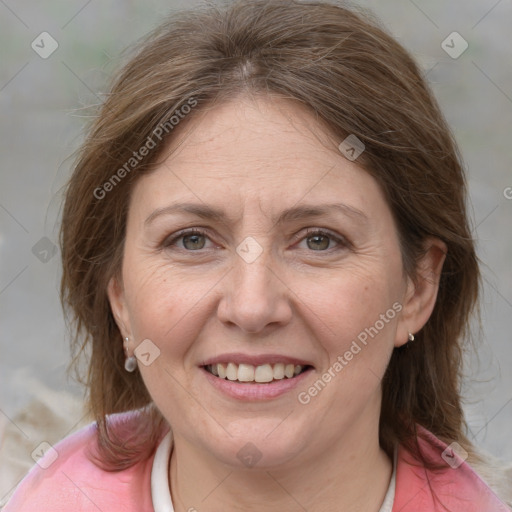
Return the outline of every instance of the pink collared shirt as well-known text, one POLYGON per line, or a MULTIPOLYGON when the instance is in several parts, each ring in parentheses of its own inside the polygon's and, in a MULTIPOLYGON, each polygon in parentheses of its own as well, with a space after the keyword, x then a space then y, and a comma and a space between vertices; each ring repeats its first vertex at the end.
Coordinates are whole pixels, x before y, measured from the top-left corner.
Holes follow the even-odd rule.
MULTIPOLYGON (((18 487, 2 512, 95 512, 102 511, 131 512, 155 512, 152 496, 152 481, 155 496, 155 468, 161 466, 168 467, 166 460, 170 452, 170 436, 165 436, 151 457, 127 469, 116 472, 107 472, 96 466, 87 456, 88 451, 94 448, 97 436, 96 426, 94 423, 60 441, 54 448, 58 455, 55 460, 55 452, 50 451, 34 466, 18 487)), ((462 462, 456 469, 448 465, 439 473, 428 471, 417 463, 409 452, 399 445, 395 470, 395 488, 392 512, 511 512, 508 508, 466 462, 462 462)), ((442 461, 441 455, 448 446, 431 433, 420 427, 418 428, 428 439, 418 438, 425 456, 442 461)), ((135 411, 116 415, 126 425, 138 419, 135 411)), ((169 495, 168 503, 172 506, 169 495)))

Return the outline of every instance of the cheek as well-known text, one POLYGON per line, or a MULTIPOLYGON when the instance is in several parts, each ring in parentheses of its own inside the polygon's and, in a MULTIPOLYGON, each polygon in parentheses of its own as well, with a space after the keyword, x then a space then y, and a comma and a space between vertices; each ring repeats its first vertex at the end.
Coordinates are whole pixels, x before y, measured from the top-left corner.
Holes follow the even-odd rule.
POLYGON ((173 310, 171 287, 168 277, 161 267, 145 260, 134 261, 134 258, 127 257, 125 266, 124 279, 127 301, 134 338, 149 337, 154 333, 166 326, 162 324, 164 310, 168 312, 173 310))
POLYGON ((392 269, 366 268, 357 268, 354 266, 315 278, 304 276, 297 279, 294 291, 299 299, 307 305, 311 312, 309 316, 317 319, 316 323, 329 335, 334 339, 343 339, 352 338, 367 327, 372 326, 400 297, 399 277, 391 278, 395 273, 392 269))
POLYGON ((316 300, 311 306, 314 315, 310 313, 309 317, 317 326, 316 333, 325 355, 325 361, 318 378, 324 378, 335 383, 324 396, 328 405, 337 411, 349 406, 349 402, 357 397, 363 399, 376 391, 381 378, 384 374, 393 349, 397 322, 402 306, 400 302, 400 279, 401 273, 398 268, 396 279, 390 279, 392 268, 381 268, 381 272, 369 271, 353 267, 350 271, 337 273, 336 276, 324 283, 317 283, 310 291, 310 296, 316 300))
POLYGON ((168 362, 178 361, 178 356, 186 351, 191 340, 197 338, 202 322, 199 317, 202 309, 202 301, 211 291, 212 285, 204 271, 197 276, 190 272, 181 272, 161 260, 147 257, 132 257, 127 253, 124 277, 126 296, 133 336, 137 342, 148 339, 155 343, 163 354, 169 354, 168 362))

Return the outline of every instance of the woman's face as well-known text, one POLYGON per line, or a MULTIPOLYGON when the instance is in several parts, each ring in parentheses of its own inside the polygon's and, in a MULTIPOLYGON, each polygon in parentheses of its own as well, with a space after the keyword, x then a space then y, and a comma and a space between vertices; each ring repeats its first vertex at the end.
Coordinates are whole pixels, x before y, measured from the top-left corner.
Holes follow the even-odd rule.
POLYGON ((305 461, 340 446, 362 442, 378 432, 382 379, 394 346, 403 344, 418 325, 407 325, 404 304, 409 298, 410 282, 404 277, 398 238, 391 212, 376 181, 356 163, 328 149, 313 135, 322 133, 311 116, 285 100, 239 98, 214 108, 194 121, 178 149, 156 170, 138 180, 131 197, 121 283, 109 286, 110 300, 123 334, 131 338, 130 350, 137 354, 139 370, 153 400, 173 429, 177 449, 184 447, 230 465, 286 466, 305 461))

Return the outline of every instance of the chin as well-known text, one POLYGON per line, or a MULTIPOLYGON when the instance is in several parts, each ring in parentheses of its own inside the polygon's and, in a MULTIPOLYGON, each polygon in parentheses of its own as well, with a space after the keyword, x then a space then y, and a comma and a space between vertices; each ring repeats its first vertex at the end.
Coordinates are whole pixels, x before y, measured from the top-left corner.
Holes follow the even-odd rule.
MULTIPOLYGON (((300 453, 306 448, 304 440, 308 438, 307 434, 299 435, 296 429, 291 429, 289 425, 285 427, 286 418, 283 423, 283 418, 273 418, 272 420, 262 421, 245 420, 236 422, 236 429, 232 423, 228 430, 232 437, 224 432, 222 438, 213 443, 208 442, 202 443, 212 456, 227 465, 239 468, 256 469, 269 469, 284 466, 293 462, 300 453), (290 432, 297 432, 292 436, 290 432), (239 432, 234 433, 235 429, 239 432)), ((215 439, 212 435, 205 439, 215 439)))

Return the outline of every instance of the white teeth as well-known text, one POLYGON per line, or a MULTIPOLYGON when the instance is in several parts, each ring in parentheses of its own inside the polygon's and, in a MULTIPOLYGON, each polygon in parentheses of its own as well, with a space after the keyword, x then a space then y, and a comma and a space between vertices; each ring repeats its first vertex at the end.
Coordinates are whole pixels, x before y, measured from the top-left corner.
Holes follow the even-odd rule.
POLYGON ((220 378, 232 381, 264 383, 272 382, 274 380, 281 380, 285 378, 292 378, 300 374, 305 366, 291 364, 277 363, 273 365, 267 364, 256 366, 248 364, 242 364, 238 365, 233 363, 223 364, 219 363, 210 365, 207 368, 212 374, 220 378))
POLYGON ((274 375, 274 379, 279 380, 283 379, 285 375, 284 372, 284 364, 282 363, 278 363, 274 365, 274 369, 273 371, 274 375))
POLYGON ((269 364, 257 366, 254 375, 254 380, 259 383, 270 382, 274 379, 273 371, 273 367, 269 364))
POLYGON ((238 370, 237 365, 236 365, 232 363, 228 363, 226 371, 226 375, 227 379, 233 381, 238 379, 238 370))
POLYGON ((238 367, 238 380, 242 382, 250 382, 255 380, 255 371, 254 366, 246 364, 240 364, 238 367))

